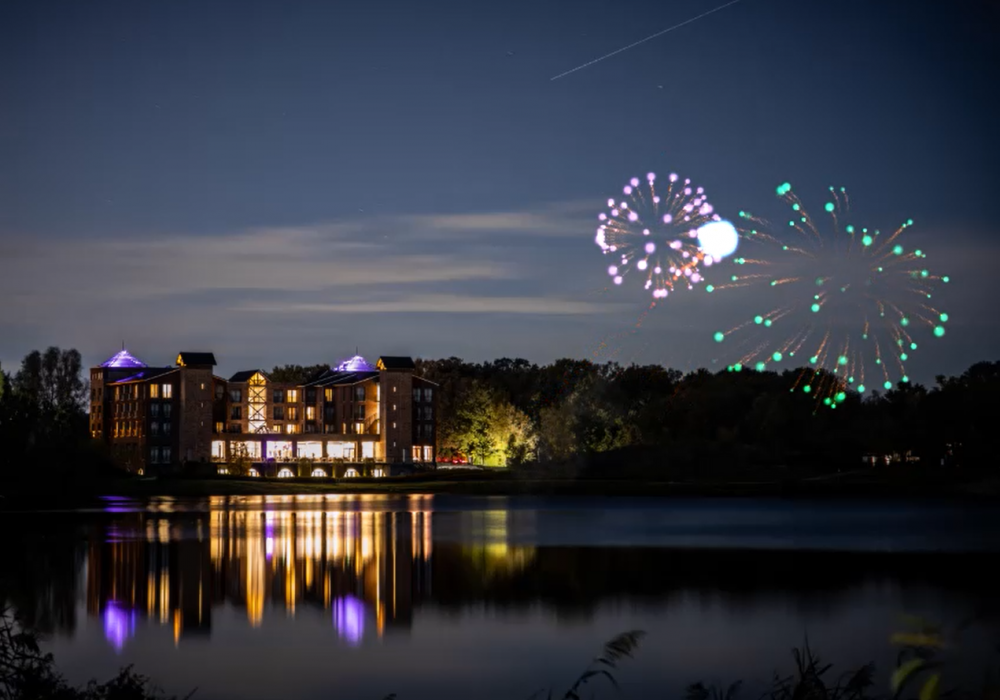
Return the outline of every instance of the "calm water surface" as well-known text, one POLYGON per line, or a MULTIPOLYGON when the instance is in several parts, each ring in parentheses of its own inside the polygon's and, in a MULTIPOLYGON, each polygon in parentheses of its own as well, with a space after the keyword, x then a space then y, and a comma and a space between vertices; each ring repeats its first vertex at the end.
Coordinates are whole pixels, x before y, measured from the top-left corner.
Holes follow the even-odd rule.
MULTIPOLYGON (((285 496, 139 502, 109 499, 103 511, 3 514, 4 595, 49 636, 46 645, 71 681, 108 676, 129 663, 173 693, 199 688, 195 698, 380 698, 394 691, 401 700, 449 697, 524 698, 543 686, 566 687, 612 635, 637 628, 649 633, 634 661, 626 662, 619 677, 626 697, 676 697, 692 681, 764 683, 777 665, 788 669, 790 648, 805 638, 839 667, 873 661, 886 673, 896 653, 887 642, 902 613, 924 615, 946 624, 996 611, 1000 574, 992 573, 1000 542, 998 520, 987 508, 930 503, 823 502, 418 496, 285 496)), ((980 674, 996 644, 991 627, 981 623, 967 632, 956 673, 980 674)))

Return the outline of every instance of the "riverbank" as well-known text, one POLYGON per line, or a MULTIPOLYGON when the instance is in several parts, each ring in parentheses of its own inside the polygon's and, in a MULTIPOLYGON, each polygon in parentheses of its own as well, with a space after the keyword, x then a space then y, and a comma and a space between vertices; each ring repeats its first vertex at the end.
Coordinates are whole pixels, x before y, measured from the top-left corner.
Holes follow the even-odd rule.
POLYGON ((68 491, 52 490, 52 484, 0 485, 0 510, 18 510, 37 507, 84 507, 101 502, 104 495, 142 499, 154 497, 194 498, 214 496, 243 496, 317 494, 408 494, 421 493, 489 496, 524 495, 546 495, 627 497, 646 496, 669 498, 706 497, 853 498, 913 498, 1000 499, 1000 480, 995 475, 981 474, 927 473, 862 470, 811 478, 746 481, 675 481, 545 478, 503 470, 486 471, 443 470, 419 475, 376 479, 310 480, 219 477, 215 478, 151 478, 133 477, 96 480, 68 491))

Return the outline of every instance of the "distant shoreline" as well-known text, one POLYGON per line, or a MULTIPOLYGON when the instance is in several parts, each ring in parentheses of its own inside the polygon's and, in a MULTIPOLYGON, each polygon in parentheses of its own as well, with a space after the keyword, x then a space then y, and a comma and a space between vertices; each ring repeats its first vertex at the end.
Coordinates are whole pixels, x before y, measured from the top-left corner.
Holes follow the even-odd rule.
POLYGON ((71 492, 49 490, 50 484, 17 487, 0 482, 0 511, 66 507, 92 507, 104 503, 103 495, 139 499, 161 497, 186 498, 205 498, 214 496, 319 495, 326 494, 443 494, 481 496, 540 495, 556 496, 695 498, 876 498, 880 499, 919 498, 992 501, 1000 499, 1000 478, 988 476, 961 480, 930 476, 869 474, 857 472, 820 479, 779 480, 750 482, 674 482, 641 480, 526 478, 504 473, 473 473, 456 471, 422 476, 313 482, 306 480, 273 480, 254 478, 127 478, 96 481, 71 492))

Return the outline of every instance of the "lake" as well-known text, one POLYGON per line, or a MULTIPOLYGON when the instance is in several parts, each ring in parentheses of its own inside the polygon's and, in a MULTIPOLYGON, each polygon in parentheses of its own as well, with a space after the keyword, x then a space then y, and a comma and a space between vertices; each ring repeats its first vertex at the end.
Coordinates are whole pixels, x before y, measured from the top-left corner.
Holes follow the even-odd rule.
MULTIPOLYGON (((3 594, 41 631, 62 672, 73 682, 109 677, 127 663, 176 694, 198 688, 195 698, 381 698, 395 692, 400 700, 458 697, 521 699, 544 687, 566 688, 614 634, 636 628, 647 633, 635 657, 617 671, 624 697, 677 697, 690 682, 743 682, 748 698, 778 669, 791 671, 791 648, 807 640, 823 657, 844 671, 875 660, 883 684, 896 657, 889 634, 904 628, 901 615, 920 615, 947 626, 996 613, 1000 576, 992 565, 1000 546, 1000 523, 987 506, 934 502, 820 501, 518 497, 303 495, 198 499, 107 500, 103 509, 2 514, 3 594)), ((969 627, 947 678, 980 678, 998 643, 988 622, 969 627)))

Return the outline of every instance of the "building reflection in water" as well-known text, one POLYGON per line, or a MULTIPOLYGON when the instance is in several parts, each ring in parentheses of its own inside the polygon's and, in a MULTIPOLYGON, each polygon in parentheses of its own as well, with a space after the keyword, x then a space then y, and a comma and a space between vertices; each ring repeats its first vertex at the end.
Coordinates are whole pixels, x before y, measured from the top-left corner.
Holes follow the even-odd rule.
MULTIPOLYGON (((207 513, 171 512, 168 508, 142 513, 117 513, 89 543, 87 574, 87 613, 103 620, 106 640, 119 651, 135 633, 137 617, 172 629, 175 644, 192 635, 210 633, 213 608, 226 604, 243 607, 250 627, 265 625, 266 610, 280 610, 291 618, 304 608, 327 610, 338 637, 348 644, 359 645, 368 634, 379 638, 390 629, 410 629, 414 605, 430 595, 432 564, 432 496, 412 496, 387 506, 368 496, 302 496, 252 499, 211 499, 207 513)), ((495 531, 502 523, 490 521, 488 541, 466 553, 476 570, 475 561, 507 556, 501 533, 495 531)))

